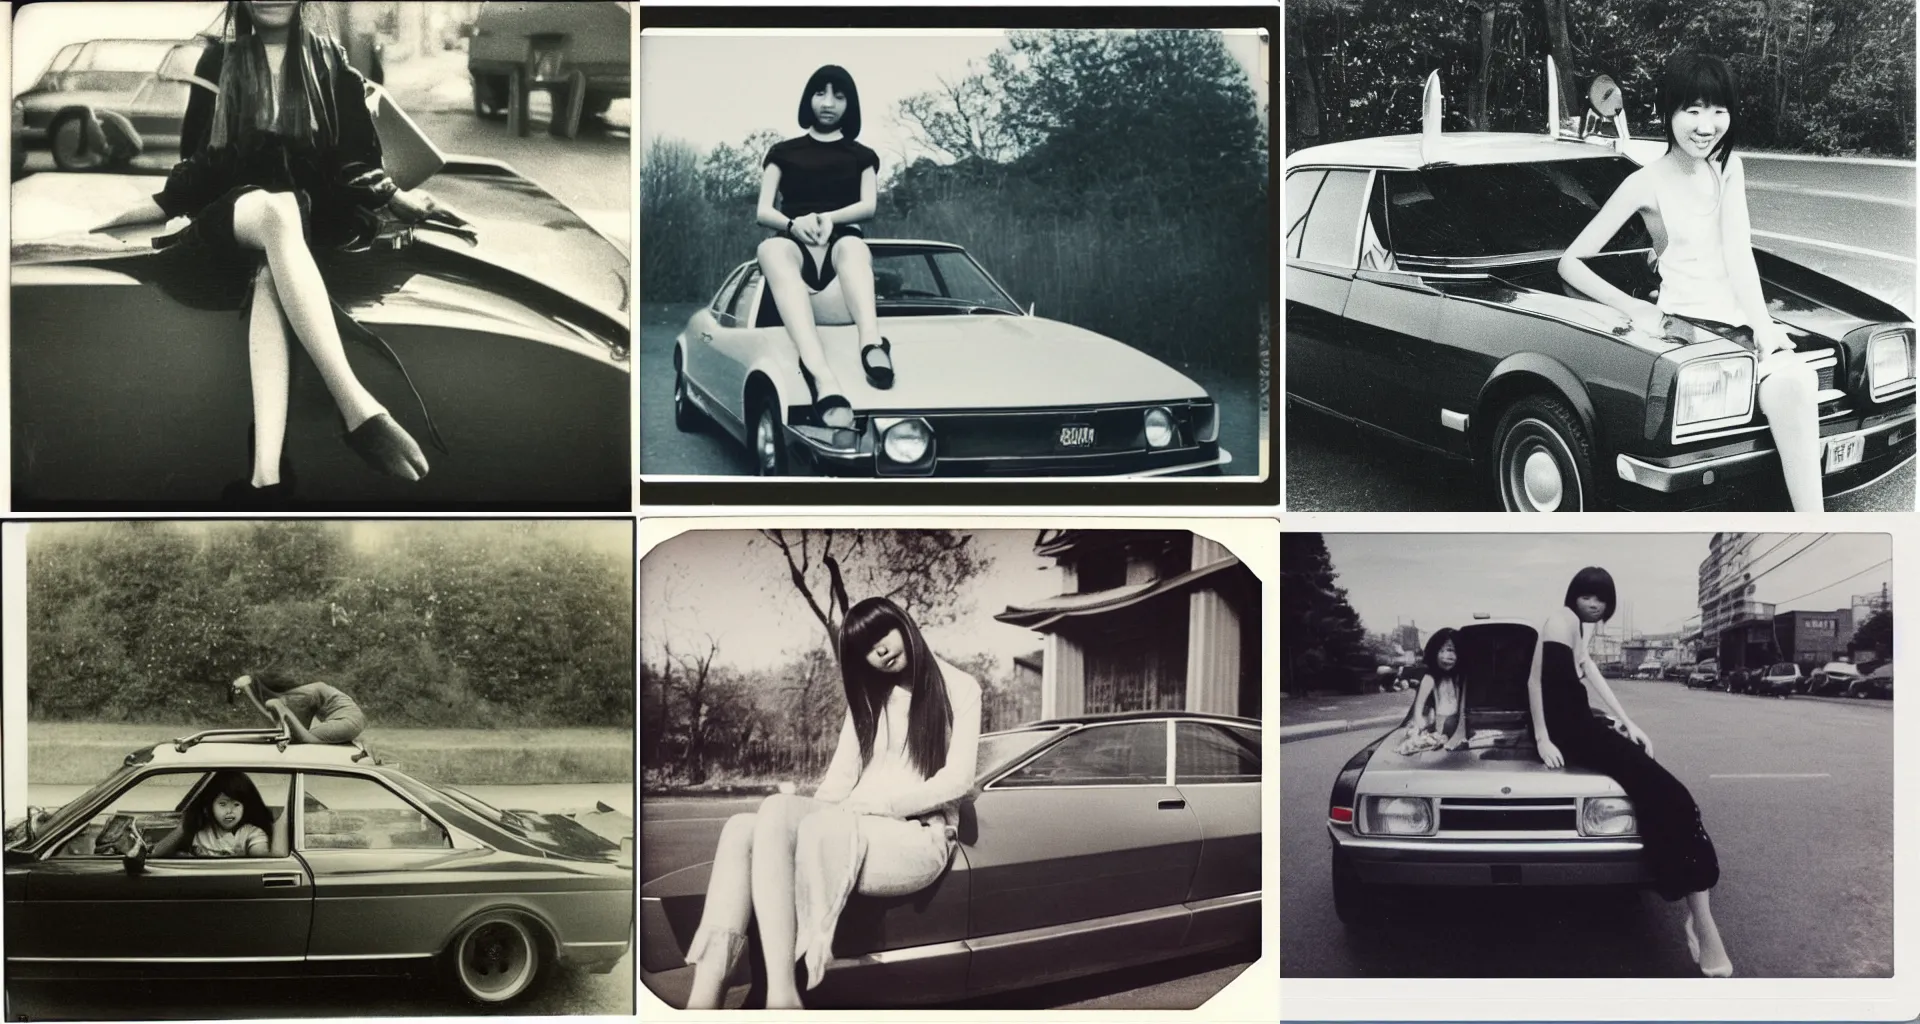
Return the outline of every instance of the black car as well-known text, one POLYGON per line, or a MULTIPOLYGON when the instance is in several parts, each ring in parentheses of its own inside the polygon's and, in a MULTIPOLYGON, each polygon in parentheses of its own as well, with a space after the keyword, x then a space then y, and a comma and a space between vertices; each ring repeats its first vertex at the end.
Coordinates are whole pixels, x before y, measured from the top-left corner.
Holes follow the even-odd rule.
POLYGON ((1893 700, 1893 664, 1889 660, 1874 668, 1864 676, 1852 683, 1846 693, 1847 697, 1893 700))
MULTIPOLYGON (((1438 80, 1432 77, 1423 133, 1338 142, 1293 153, 1286 167, 1286 389, 1292 407, 1314 410, 1402 440, 1428 455, 1473 462, 1509 511, 1700 509, 1779 493, 1780 470, 1772 436, 1757 406, 1755 356, 1736 343, 1672 318, 1664 337, 1625 327, 1619 314, 1564 283, 1556 266, 1563 252, 1625 178, 1664 147, 1630 139, 1439 131, 1438 80)), ((1909 314, 1846 284, 1758 248, 1754 252, 1771 312, 1818 374, 1823 489, 1829 498, 1870 485, 1912 460, 1915 450, 1914 326, 1909 314)), ((1635 216, 1586 264, 1625 292, 1651 301, 1657 285, 1647 227, 1635 216)))

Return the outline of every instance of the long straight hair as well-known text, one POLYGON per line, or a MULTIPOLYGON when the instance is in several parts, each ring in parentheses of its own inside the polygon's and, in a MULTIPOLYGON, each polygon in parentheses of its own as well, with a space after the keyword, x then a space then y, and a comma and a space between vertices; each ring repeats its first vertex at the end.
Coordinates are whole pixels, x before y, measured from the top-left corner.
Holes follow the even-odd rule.
POLYGON ((331 38, 324 10, 305 0, 297 3, 289 27, 286 60, 276 88, 272 69, 248 4, 239 0, 229 0, 222 36, 225 46, 208 146, 215 150, 246 141, 263 132, 276 131, 303 145, 332 137, 332 124, 326 108, 326 96, 315 61, 318 54, 312 40, 331 38))
POLYGON ((923 778, 931 777, 945 765, 953 715, 942 674, 914 621, 899 607, 884 597, 871 597, 850 607, 840 629, 838 652, 847 700, 859 743, 863 767, 871 761, 880 710, 891 687, 904 676, 911 690, 907 744, 908 758, 923 778), (867 663, 867 656, 875 643, 897 628, 906 644, 907 662, 899 675, 884 674, 867 663))

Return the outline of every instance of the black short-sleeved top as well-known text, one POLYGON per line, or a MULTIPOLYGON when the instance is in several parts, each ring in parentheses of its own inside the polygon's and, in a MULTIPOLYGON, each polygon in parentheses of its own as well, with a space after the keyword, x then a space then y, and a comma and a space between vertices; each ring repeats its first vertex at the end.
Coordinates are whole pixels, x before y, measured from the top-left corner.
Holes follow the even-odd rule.
POLYGON ((778 166, 781 170, 778 209, 789 218, 832 211, 856 204, 861 198, 861 176, 867 168, 879 169, 879 158, 875 151, 851 139, 822 142, 808 134, 776 143, 768 152, 762 164, 778 166))

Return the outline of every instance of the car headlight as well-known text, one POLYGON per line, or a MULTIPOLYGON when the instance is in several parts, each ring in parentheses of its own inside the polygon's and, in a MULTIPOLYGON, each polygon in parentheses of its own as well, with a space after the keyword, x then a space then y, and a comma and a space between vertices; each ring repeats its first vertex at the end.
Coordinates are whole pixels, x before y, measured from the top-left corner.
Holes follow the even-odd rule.
POLYGON ((1156 407, 1147 410, 1144 417, 1145 437, 1148 448, 1165 448, 1171 444, 1175 436, 1174 422, 1171 412, 1165 408, 1156 407))
POLYGON ((1436 831, 1432 801, 1426 798, 1414 797, 1391 797, 1375 796, 1365 798, 1363 805, 1364 811, 1362 832, 1389 835, 1428 835, 1436 831))
POLYGON ((1216 406, 1210 401, 1193 406, 1192 415, 1193 432, 1197 442, 1203 444, 1216 442, 1218 436, 1219 420, 1216 406))
POLYGON ((1751 419, 1754 398, 1755 364, 1751 356, 1744 355, 1703 359, 1680 366, 1674 385, 1675 432, 1690 427, 1697 429, 1712 425, 1730 425, 1751 419))
POLYGON ((1876 333, 1869 342, 1868 357, 1870 391, 1876 400, 1914 377, 1911 333, 1900 328, 1876 333))
POLYGON ((931 430, 923 420, 907 419, 893 424, 887 428, 883 437, 882 449, 887 458, 895 463, 912 464, 920 462, 927 454, 931 441, 931 430))
POLYGON ((1581 810, 1580 833, 1589 836, 1617 836, 1630 835, 1637 832, 1637 824, 1631 801, 1621 796, 1584 799, 1581 810))

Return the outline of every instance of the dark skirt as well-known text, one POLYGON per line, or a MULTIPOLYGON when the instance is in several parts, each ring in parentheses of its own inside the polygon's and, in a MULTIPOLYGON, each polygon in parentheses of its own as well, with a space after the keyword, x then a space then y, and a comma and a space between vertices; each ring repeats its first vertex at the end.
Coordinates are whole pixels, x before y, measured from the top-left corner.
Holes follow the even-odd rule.
POLYGON ((802 278, 811 292, 817 294, 825 289, 836 277, 836 271, 833 265, 833 249, 839 240, 846 237, 864 238, 864 231, 856 224, 835 224, 827 242, 824 262, 817 266, 810 247, 783 231, 772 232, 772 237, 785 239, 791 242, 799 249, 802 259, 802 278))

